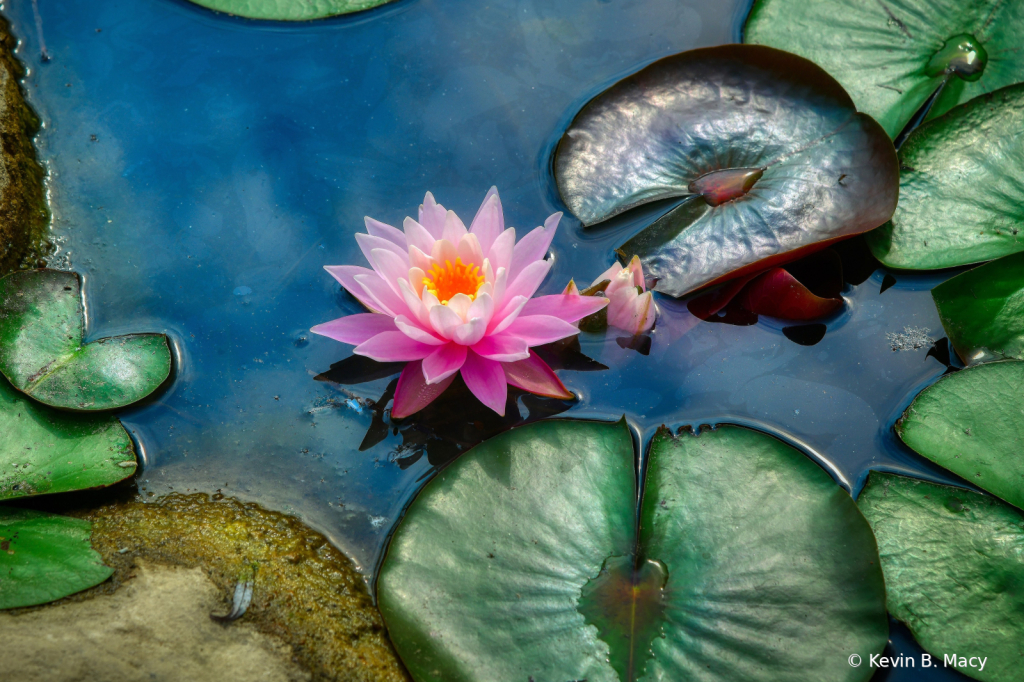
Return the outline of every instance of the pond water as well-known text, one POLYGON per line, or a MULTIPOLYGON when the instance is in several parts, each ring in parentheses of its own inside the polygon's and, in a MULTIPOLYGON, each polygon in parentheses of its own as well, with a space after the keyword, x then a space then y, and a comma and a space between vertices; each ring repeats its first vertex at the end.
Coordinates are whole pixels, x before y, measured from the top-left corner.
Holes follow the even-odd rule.
MULTIPOLYGON (((54 263, 84 274, 90 338, 135 331, 164 331, 175 340, 177 376, 171 389, 121 415, 146 459, 139 485, 147 493, 218 491, 296 514, 327 535, 371 575, 394 522, 427 475, 481 437, 517 421, 488 418, 465 393, 398 430, 383 422, 370 403, 384 395, 397 372, 355 365, 350 347, 307 333, 310 326, 359 310, 322 269, 325 264, 364 263, 353 237, 367 214, 395 225, 414 212, 426 189, 468 221, 491 184, 499 186, 508 224, 528 229, 562 209, 549 168, 553 146, 581 104, 619 78, 664 55, 737 40, 746 3, 667 0, 445 0, 404 0, 357 16, 302 25, 260 24, 221 16, 177 0, 38 0, 41 28, 50 61, 42 64, 40 37, 30 2, 6 4, 29 71, 26 91, 46 125, 37 142, 49 172, 54 231, 61 245, 54 263)), ((924 346, 896 351, 890 337, 910 327, 933 340, 944 335, 928 290, 950 274, 904 277, 881 293, 884 270, 845 290, 847 304, 816 345, 798 345, 771 319, 746 326, 700 322, 675 300, 660 298, 663 314, 647 355, 620 345, 614 335, 581 334, 579 347, 557 353, 564 383, 583 398, 576 404, 520 397, 521 416, 627 417, 644 443, 657 427, 730 421, 758 426, 801 446, 855 493, 872 467, 946 481, 944 474, 900 445, 890 426, 917 392, 947 369, 924 346)), ((540 293, 558 293, 571 277, 586 284, 611 265, 613 249, 659 214, 658 208, 592 231, 567 215, 551 247, 556 264, 540 293)), ((898 651, 919 651, 907 636, 895 639, 898 651)), ((938 671, 930 680, 955 678, 938 671)))

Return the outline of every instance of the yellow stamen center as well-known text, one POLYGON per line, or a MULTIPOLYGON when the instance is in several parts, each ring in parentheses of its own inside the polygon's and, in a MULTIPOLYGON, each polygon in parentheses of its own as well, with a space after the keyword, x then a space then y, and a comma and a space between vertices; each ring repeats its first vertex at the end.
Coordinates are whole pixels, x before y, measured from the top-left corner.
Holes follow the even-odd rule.
POLYGON ((467 295, 471 300, 475 299, 477 293, 485 278, 480 272, 479 266, 462 263, 461 258, 457 258, 454 265, 446 259, 444 267, 434 264, 423 280, 424 288, 431 293, 443 304, 447 304, 452 297, 460 293, 467 295))

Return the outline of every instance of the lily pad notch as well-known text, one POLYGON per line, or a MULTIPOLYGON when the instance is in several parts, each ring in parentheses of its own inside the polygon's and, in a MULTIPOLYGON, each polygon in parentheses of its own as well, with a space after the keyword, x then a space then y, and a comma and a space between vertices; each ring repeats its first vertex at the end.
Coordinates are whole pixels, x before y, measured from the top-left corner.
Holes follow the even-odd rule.
POLYGON ((617 83, 588 103, 576 116, 555 150, 554 173, 559 192, 570 211, 588 227, 652 201, 681 197, 685 200, 617 249, 623 257, 639 255, 656 291, 678 296, 788 262, 885 223, 896 208, 900 173, 892 141, 871 117, 859 112, 839 83, 811 61, 780 50, 754 45, 730 45, 689 51, 660 60, 617 83))
POLYGON ((873 670, 850 668, 847 657, 881 652, 889 636, 883 584, 874 538, 849 494, 806 455, 766 434, 733 425, 677 436, 662 427, 650 445, 639 515, 633 442, 626 424, 551 420, 509 431, 474 448, 432 479, 413 501, 392 539, 378 579, 379 603, 393 642, 415 680, 542 679, 585 679, 595 682, 692 679, 812 682, 867 680, 873 670))
POLYGON ((152 393, 170 377, 172 364, 169 341, 164 334, 147 333, 110 337, 84 344, 85 323, 79 274, 72 272, 46 269, 16 272, 0 279, 0 371, 17 388, 41 403, 62 409, 91 411, 117 409, 139 401, 152 393))
POLYGON ((1019 49, 1024 40, 1024 7, 1021 3, 987 0, 968 3, 940 0, 755 0, 744 28, 744 42, 785 49, 818 63, 848 91, 859 109, 874 117, 893 138, 912 125, 938 116, 975 97, 1024 80, 1024 56, 1019 49))

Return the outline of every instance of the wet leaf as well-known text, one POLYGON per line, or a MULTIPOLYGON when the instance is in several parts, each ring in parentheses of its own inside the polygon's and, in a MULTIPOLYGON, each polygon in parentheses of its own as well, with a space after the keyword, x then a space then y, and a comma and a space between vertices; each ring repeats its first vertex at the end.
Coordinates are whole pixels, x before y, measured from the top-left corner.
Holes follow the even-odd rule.
POLYGON ((112 570, 103 564, 100 556, 90 545, 91 524, 87 521, 29 510, 4 507, 0 506, 0 609, 23 607, 50 602, 99 584, 112 575, 112 570))
POLYGON ((875 256, 887 267, 917 270, 937 269, 981 262, 1024 250, 1024 182, 1024 83, 979 97, 920 127, 907 138, 899 153, 901 167, 900 200, 891 222, 868 235, 868 242, 875 256))
POLYGON ((756 314, 796 321, 811 320, 831 314, 843 306, 842 297, 821 298, 813 293, 784 268, 774 268, 759 276, 746 287, 740 298, 740 304, 746 309, 756 314))
POLYGON ((946 83, 930 112, 935 117, 976 96, 1024 80, 1024 55, 1018 50, 1024 39, 1024 4, 997 0, 978 0, 971 2, 944 0, 756 0, 745 26, 744 39, 749 43, 768 45, 801 55, 817 63, 842 84, 860 110, 876 118, 892 138, 897 136, 942 83, 946 83))
POLYGON ((385 4, 391 0, 203 0, 190 0, 196 4, 216 11, 252 19, 287 21, 305 21, 358 12, 385 4))
POLYGON ((163 334, 135 334, 102 339, 83 345, 84 321, 79 277, 76 273, 56 270, 19 271, 0 279, 0 370, 15 387, 41 402, 56 407, 77 410, 103 410, 120 408, 142 399, 157 389, 170 375, 171 357, 167 339, 163 334))
POLYGON ((695 436, 658 432, 652 444, 638 529, 633 442, 625 424, 550 420, 499 435, 466 453, 428 483, 410 507, 391 544, 378 581, 379 602, 393 640, 415 680, 614 680, 800 681, 867 680, 872 670, 851 668, 845 660, 853 652, 865 657, 882 650, 888 637, 883 586, 873 536, 849 495, 805 455, 767 435, 728 425, 695 436))
POLYGON ((800 257, 830 242, 871 230, 889 219, 897 201, 898 169, 891 141, 871 118, 859 113, 838 83, 809 61, 768 47, 734 45, 694 50, 660 60, 616 84, 587 104, 573 121, 555 152, 555 174, 560 194, 572 212, 588 226, 647 202, 674 197, 689 197, 618 249, 625 258, 640 255, 646 276, 658 280, 654 289, 675 296, 800 257))
POLYGON ((923 648, 936 657, 935 665, 944 664, 946 654, 958 653, 956 667, 969 676, 988 682, 1012 682, 1020 679, 1020 661, 1024 654, 1024 644, 1015 625, 1024 621, 1024 568, 1020 558, 1024 542, 1024 517, 1019 511, 983 494, 873 471, 859 499, 859 505, 874 529, 885 577, 888 607, 894 617, 905 622, 923 648), (986 658, 984 670, 980 670, 980 658, 986 658))
POLYGON ((919 394, 896 425, 896 432, 907 445, 925 457, 957 474, 966 480, 1016 506, 1024 508, 1024 459, 1021 454, 1024 437, 1024 362, 1008 360, 979 365, 947 375, 919 394))
POLYGON ((126 431, 116 419, 108 416, 76 415, 51 409, 32 401, 11 387, 5 379, 0 378, 0 500, 40 494, 65 492, 109 485, 135 474, 137 465, 133 446, 126 431))
POLYGON ((1024 359, 1024 253, 1018 253, 997 260, 952 278, 932 290, 941 321, 955 350, 967 365, 1007 358, 1024 359))

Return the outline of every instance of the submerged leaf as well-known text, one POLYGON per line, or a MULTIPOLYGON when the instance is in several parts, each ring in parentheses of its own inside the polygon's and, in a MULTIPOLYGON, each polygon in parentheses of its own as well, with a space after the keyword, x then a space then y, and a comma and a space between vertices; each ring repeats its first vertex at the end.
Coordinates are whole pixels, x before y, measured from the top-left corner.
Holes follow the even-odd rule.
POLYGON ((882 129, 868 116, 858 113, 845 91, 820 68, 800 57, 766 47, 734 45, 694 50, 660 60, 616 84, 587 104, 573 121, 555 152, 555 174, 562 199, 587 226, 647 202, 674 197, 690 197, 618 249, 624 258, 639 254, 646 274, 657 281, 654 289, 677 297, 722 280, 795 259, 834 241, 870 230, 887 221, 896 205, 899 178, 894 148, 882 129))
POLYGON ((916 270, 946 268, 989 260, 1024 250, 1024 161, 1024 83, 981 96, 920 127, 909 136, 899 152, 901 166, 900 201, 890 223, 868 235, 868 242, 875 256, 888 267, 916 270))
POLYGON ((0 609, 23 607, 50 602, 99 584, 112 575, 112 570, 103 564, 101 556, 90 546, 91 525, 88 521, 23 509, 0 507, 0 609))
POLYGON ((894 139, 940 86, 942 91, 930 110, 935 117, 976 96, 1024 80, 1024 55, 1018 50, 1024 39, 1024 4, 999 0, 977 0, 970 2, 946 0, 755 0, 744 29, 745 42, 778 47, 815 61, 842 84, 860 110, 874 117, 894 139))
POLYGON ((951 343, 963 361, 969 365, 1000 359, 1024 359, 1024 253, 1018 253, 997 260, 952 278, 931 290, 941 321, 951 343))
POLYGON ((287 21, 305 21, 358 12, 385 4, 391 0, 209 0, 189 0, 196 4, 216 11, 252 19, 287 21))
POLYGON ((919 394, 896 425, 896 432, 907 445, 925 457, 957 474, 966 480, 1018 507, 1024 508, 1024 460, 1021 456, 1021 446, 1024 441, 1024 391, 1024 362, 1007 360, 980 365, 947 375, 919 394))
POLYGON ((905 622, 920 644, 937 659, 934 664, 945 663, 949 654, 958 653, 952 665, 971 677, 988 682, 1012 682, 1020 679, 1020 662, 1024 654, 1024 641, 1020 639, 1018 623, 1024 622, 1024 564, 1020 561, 1024 545, 1024 514, 992 497, 967 490, 924 482, 891 474, 872 472, 858 502, 877 539, 886 585, 888 609, 895 618, 905 622))
POLYGON ((107 416, 73 415, 39 405, 12 388, 5 379, 0 378, 0 500, 32 495, 65 492, 109 485, 135 474, 137 466, 134 450, 127 432, 115 418, 107 416))
POLYGON ((161 334, 137 334, 106 338, 83 345, 84 323, 80 279, 76 273, 56 270, 18 271, 0 280, 0 370, 15 387, 41 402, 56 407, 78 410, 103 410, 120 408, 142 399, 157 389, 170 375, 171 357, 167 338, 161 334))
POLYGON ((727 425, 696 437, 660 431, 651 445, 638 529, 633 442, 625 424, 549 420, 500 435, 465 454, 428 483, 410 507, 392 541, 378 581, 379 603, 395 645, 415 680, 587 680, 594 682, 665 680, 816 682, 867 680, 871 669, 851 669, 846 660, 853 652, 866 657, 883 649, 888 635, 882 578, 871 532, 849 495, 808 457, 768 435, 727 425))

